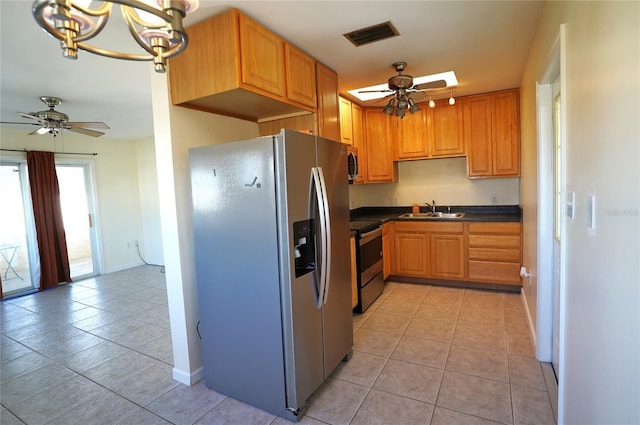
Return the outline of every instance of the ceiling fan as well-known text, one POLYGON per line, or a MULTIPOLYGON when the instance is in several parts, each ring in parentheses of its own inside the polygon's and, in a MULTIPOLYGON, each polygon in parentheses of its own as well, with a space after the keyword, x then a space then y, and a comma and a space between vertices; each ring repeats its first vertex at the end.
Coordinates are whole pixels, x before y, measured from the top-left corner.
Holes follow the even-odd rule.
POLYGON ((441 79, 416 85, 413 84, 413 76, 402 73, 408 64, 405 62, 395 62, 392 66, 395 68, 398 75, 393 76, 388 79, 388 89, 368 90, 361 90, 357 93, 393 93, 398 94, 399 91, 404 91, 405 93, 420 92, 431 90, 442 89, 447 87, 447 84, 445 80, 441 79))
POLYGON ((93 137, 100 137, 106 133, 89 129, 91 128, 110 129, 108 125, 102 122, 70 122, 67 114, 55 110, 55 107, 63 101, 59 98, 50 96, 41 96, 40 99, 44 104, 48 106, 49 110, 27 113, 18 112, 19 116, 37 121, 35 122, 1 122, 4 124, 18 124, 37 125, 41 127, 33 131, 28 135, 41 135, 49 133, 56 137, 63 129, 93 137))
MULTIPOLYGON (((392 93, 384 98, 390 98, 388 104, 384 107, 383 112, 387 115, 395 115, 400 118, 404 118, 406 109, 412 114, 420 111, 419 107, 411 97, 411 93, 418 93, 423 94, 428 91, 447 88, 447 83, 444 79, 439 79, 432 81, 426 81, 423 83, 414 85, 414 80, 412 76, 402 73, 407 65, 406 62, 394 62, 393 67, 397 70, 398 74, 389 78, 386 89, 376 88, 369 90, 359 90, 358 93, 392 93)), ((423 79, 427 77, 419 77, 423 79)))

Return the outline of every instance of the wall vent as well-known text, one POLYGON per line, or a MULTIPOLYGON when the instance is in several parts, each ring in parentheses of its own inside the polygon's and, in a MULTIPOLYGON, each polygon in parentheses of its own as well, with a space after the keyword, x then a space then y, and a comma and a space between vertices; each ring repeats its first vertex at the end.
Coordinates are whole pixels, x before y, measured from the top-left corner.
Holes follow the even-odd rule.
POLYGON ((400 35, 398 32, 390 21, 388 21, 383 23, 357 30, 351 32, 343 35, 353 44, 357 47, 379 41, 400 35))

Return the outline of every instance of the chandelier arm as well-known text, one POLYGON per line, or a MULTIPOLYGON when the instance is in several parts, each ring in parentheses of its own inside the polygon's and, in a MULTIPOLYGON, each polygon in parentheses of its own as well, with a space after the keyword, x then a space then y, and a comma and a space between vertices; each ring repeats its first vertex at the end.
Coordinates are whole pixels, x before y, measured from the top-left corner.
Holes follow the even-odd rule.
POLYGON ((188 43, 188 37, 182 25, 182 20, 186 14, 185 5, 179 0, 164 0, 162 11, 139 0, 104 0, 102 6, 96 9, 92 9, 74 4, 70 1, 60 0, 35 0, 32 7, 32 13, 38 25, 55 38, 60 40, 63 48, 63 55, 72 59, 77 59, 77 50, 82 50, 102 56, 120 59, 139 61, 155 61, 157 72, 165 72, 166 66, 164 60, 183 52, 188 43), (134 53, 114 51, 92 45, 86 42, 100 33, 105 26, 111 13, 113 3, 119 4, 130 32, 136 42, 147 53, 134 53), (83 34, 81 24, 77 22, 71 14, 72 9, 77 14, 86 15, 98 18, 93 24, 88 32, 83 34), (144 11, 162 19, 164 23, 147 22, 139 16, 138 11, 144 11), (166 32, 166 36, 159 34, 144 35, 144 30, 162 32, 166 32), (54 8, 54 12, 45 17, 45 10, 48 6, 54 8), (49 15, 54 19, 54 26, 49 21, 49 15))
POLYGON ((111 0, 112 2, 120 4, 123 15, 130 26, 130 21, 134 21, 139 25, 149 28, 158 29, 164 28, 168 24, 172 23, 173 17, 161 10, 149 6, 143 3, 135 2, 140 4, 140 6, 133 6, 131 1, 123 0, 111 0), (156 24, 142 20, 137 13, 135 13, 134 9, 142 10, 151 14, 163 20, 165 22, 156 24))

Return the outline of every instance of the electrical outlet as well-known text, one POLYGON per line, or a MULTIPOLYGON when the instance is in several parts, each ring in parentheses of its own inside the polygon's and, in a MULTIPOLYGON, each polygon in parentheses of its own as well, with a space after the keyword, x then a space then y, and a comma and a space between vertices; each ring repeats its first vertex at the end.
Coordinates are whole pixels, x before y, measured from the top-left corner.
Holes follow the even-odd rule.
POLYGON ((136 240, 135 239, 134 244, 136 247, 139 246, 138 240, 136 240))
POLYGON ((490 197, 490 201, 492 205, 497 205, 499 201, 499 199, 498 194, 491 194, 490 197))

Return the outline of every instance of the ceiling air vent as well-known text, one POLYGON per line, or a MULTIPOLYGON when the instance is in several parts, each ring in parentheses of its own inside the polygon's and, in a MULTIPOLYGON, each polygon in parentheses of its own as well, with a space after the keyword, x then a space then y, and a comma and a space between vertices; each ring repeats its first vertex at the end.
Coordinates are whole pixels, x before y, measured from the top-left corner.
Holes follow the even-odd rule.
POLYGON ((388 21, 383 23, 350 32, 344 35, 349 41, 357 47, 367 44, 379 41, 399 35, 398 31, 395 28, 390 21, 388 21))

